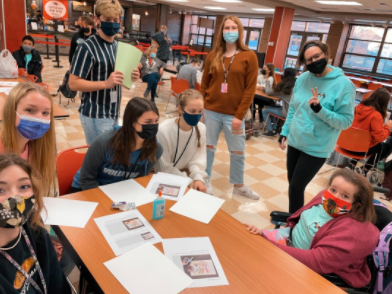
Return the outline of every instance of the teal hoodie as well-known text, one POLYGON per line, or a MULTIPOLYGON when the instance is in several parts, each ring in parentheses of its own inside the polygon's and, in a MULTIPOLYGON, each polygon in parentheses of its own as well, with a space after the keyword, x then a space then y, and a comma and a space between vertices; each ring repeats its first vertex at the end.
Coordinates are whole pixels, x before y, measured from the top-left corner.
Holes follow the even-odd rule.
POLYGON ((312 156, 323 158, 328 158, 333 151, 339 135, 341 131, 350 127, 353 121, 355 104, 356 89, 352 82, 346 77, 340 68, 329 66, 333 71, 322 77, 318 77, 314 74, 307 72, 303 73, 297 80, 293 91, 293 95, 290 103, 287 117, 281 133, 282 136, 286 136, 289 145, 312 156), (317 114, 311 109, 308 103, 312 96, 311 88, 317 87, 319 95, 319 100, 322 108, 317 114))

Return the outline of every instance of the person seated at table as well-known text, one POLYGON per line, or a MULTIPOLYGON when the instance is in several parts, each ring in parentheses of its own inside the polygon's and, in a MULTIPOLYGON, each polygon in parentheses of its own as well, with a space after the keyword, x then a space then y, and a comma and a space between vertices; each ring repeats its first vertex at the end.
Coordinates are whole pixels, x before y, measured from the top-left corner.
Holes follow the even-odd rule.
POLYGON ((151 90, 151 101, 154 102, 154 98, 157 97, 156 92, 157 87, 163 73, 163 70, 167 65, 156 57, 157 47, 151 45, 142 56, 139 66, 141 73, 142 81, 147 83, 147 87, 143 95, 146 99, 151 90))
POLYGON ((71 294, 71 290, 62 271, 50 237, 42 222, 40 212, 45 209, 43 201, 44 191, 41 186, 43 182, 36 171, 24 160, 17 155, 9 153, 10 154, 0 154, 0 268, 0 294, 41 293, 71 294))
MULTIPOLYGON (((260 90, 265 93, 265 85, 266 81, 269 81, 271 86, 275 87, 276 84, 275 67, 272 63, 268 63, 263 66, 261 73, 258 77, 256 89, 260 90)), ((276 103, 273 100, 269 101, 258 99, 254 99, 253 102, 253 118, 255 119, 256 108, 255 105, 258 105, 259 121, 262 126, 265 119, 263 116, 262 111, 265 106, 269 105, 273 105, 276 103)))
POLYGON ((263 115, 264 119, 268 119, 266 122, 266 126, 267 132, 262 135, 269 136, 277 136, 276 127, 276 119, 268 114, 273 114, 285 118, 287 115, 289 105, 292 95, 293 90, 296 80, 296 70, 293 68, 286 68, 283 73, 282 80, 274 87, 271 85, 269 80, 266 81, 265 86, 265 91, 267 95, 273 96, 281 99, 281 105, 277 104, 273 106, 269 106, 265 107, 263 111, 263 115))
POLYGON ((157 137, 163 148, 163 152, 162 156, 158 162, 156 170, 182 176, 189 176, 193 181, 191 188, 204 192, 208 191, 203 180, 207 177, 206 168, 206 128, 204 124, 200 122, 203 113, 204 103, 203 97, 197 90, 189 89, 181 93, 179 97, 179 101, 178 110, 181 116, 177 118, 168 119, 161 123, 157 137))
POLYGON ((39 52, 34 49, 35 45, 34 38, 29 35, 25 35, 22 40, 22 44, 20 49, 13 52, 12 54, 16 61, 17 62, 18 68, 22 68, 26 69, 26 75, 34 75, 39 79, 35 82, 39 83, 42 82, 41 71, 43 66, 41 57, 39 52))
POLYGON ((5 102, 3 110, 3 117, 0 129, 0 153, 13 153, 28 161, 41 175, 43 184, 44 195, 49 196, 56 196, 56 172, 55 168, 56 162, 55 124, 53 114, 53 101, 49 92, 45 89, 37 84, 29 83, 25 83, 20 83, 11 90, 5 102))
MULTIPOLYGON (((362 173, 366 176, 369 170, 373 165, 377 165, 378 162, 388 157, 392 151, 392 138, 390 136, 392 126, 392 122, 389 118, 388 112, 388 108, 390 100, 390 94, 385 88, 379 88, 372 93, 367 99, 361 101, 356 107, 352 127, 368 131, 371 136, 371 140, 369 148, 366 154, 372 155, 366 162, 366 164, 360 168, 355 169, 357 172, 362 173)), ((347 168, 353 170, 356 168, 357 160, 351 160, 347 168)), ((357 154, 365 156, 365 153, 353 152, 357 154)))
POLYGON ((374 225, 376 218, 375 209, 373 203, 373 191, 372 187, 365 177, 350 170, 340 169, 333 173, 329 181, 328 189, 321 192, 307 204, 288 218, 288 226, 282 229, 274 230, 261 230, 253 226, 246 225, 249 232, 260 235, 319 274, 329 274, 334 273, 350 285, 356 288, 364 287, 370 282, 371 274, 367 264, 367 258, 374 250, 378 242, 380 232, 374 225))
POLYGON ((102 134, 91 144, 85 156, 82 166, 75 176, 72 184, 71 193, 83 190, 93 189, 99 186, 118 182, 124 180, 147 176, 160 158, 162 154, 162 146, 157 142, 156 135, 158 131, 159 123, 159 111, 154 103, 143 98, 135 97, 128 102, 124 113, 123 122, 123 126, 116 126, 113 129, 102 134))
POLYGON ((82 16, 81 19, 82 26, 80 30, 80 31, 75 33, 72 38, 71 43, 69 54, 69 63, 72 64, 72 59, 75 53, 77 46, 82 43, 91 36, 91 35, 96 33, 96 31, 94 28, 94 22, 93 18, 86 16, 82 16))
POLYGON ((197 73, 201 68, 201 61, 200 59, 196 57, 191 59, 191 63, 190 64, 186 64, 181 67, 177 77, 177 79, 183 79, 188 81, 189 83, 190 89, 196 89, 197 73))

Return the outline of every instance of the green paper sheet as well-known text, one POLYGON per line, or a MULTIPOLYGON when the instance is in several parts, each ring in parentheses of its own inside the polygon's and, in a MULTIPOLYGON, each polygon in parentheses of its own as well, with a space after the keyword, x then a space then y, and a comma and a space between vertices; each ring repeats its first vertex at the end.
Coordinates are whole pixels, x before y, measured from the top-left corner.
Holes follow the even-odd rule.
POLYGON ((121 71, 124 75, 123 86, 127 87, 127 88, 131 89, 133 83, 131 76, 134 69, 138 67, 142 55, 142 51, 131 45, 122 42, 118 42, 116 60, 115 67, 115 71, 121 71))

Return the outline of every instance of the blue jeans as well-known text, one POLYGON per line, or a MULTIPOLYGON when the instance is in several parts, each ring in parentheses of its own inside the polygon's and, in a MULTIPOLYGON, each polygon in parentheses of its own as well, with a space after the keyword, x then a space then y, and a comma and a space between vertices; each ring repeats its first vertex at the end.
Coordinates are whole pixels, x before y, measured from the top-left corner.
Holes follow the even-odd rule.
POLYGON ((83 129, 85 134, 86 142, 89 145, 100 135, 105 132, 112 129, 116 124, 116 121, 112 119, 108 118, 93 118, 87 117, 80 113, 79 114, 79 115, 83 129))
POLYGON ((160 76, 159 73, 151 73, 151 74, 143 76, 142 79, 143 82, 147 82, 147 90, 150 91, 151 89, 151 101, 155 102, 154 101, 155 95, 159 80, 160 80, 160 76))
MULTIPOLYGON (((266 121, 268 114, 272 114, 282 117, 281 107, 266 107, 263 111, 263 116, 266 121)), ((276 118, 270 115, 268 118, 268 120, 266 122, 266 127, 267 131, 277 130, 276 129, 276 118)))
POLYGON ((244 184, 244 171, 245 149, 245 124, 243 119, 240 129, 242 129, 242 134, 238 135, 232 133, 232 123, 234 116, 206 110, 204 112, 204 122, 206 126, 206 142, 207 146, 211 145, 214 148, 207 148, 207 163, 206 172, 210 178, 213 164, 216 147, 222 128, 224 132, 225 138, 230 154, 230 183, 235 184, 244 184), (232 153, 236 151, 242 152, 242 154, 232 153))

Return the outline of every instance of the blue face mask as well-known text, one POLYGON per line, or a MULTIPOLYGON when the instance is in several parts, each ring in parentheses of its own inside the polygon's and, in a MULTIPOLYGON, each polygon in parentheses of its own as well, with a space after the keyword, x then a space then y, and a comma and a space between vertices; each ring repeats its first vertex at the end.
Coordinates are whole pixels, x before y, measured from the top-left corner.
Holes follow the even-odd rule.
POLYGON ((120 28, 120 23, 107 22, 101 21, 101 25, 100 28, 105 35, 109 37, 111 37, 118 33, 118 32, 120 28))
POLYGON ((18 132, 25 138, 29 140, 34 140, 40 138, 49 130, 50 126, 50 120, 42 119, 37 118, 23 115, 21 117, 17 112, 17 114, 20 118, 19 124, 17 127, 18 132))
POLYGON ((27 54, 31 53, 31 52, 33 49, 33 47, 26 45, 22 45, 22 47, 25 53, 29 53, 27 54))
POLYGON ((188 125, 192 126, 192 127, 197 125, 200 120, 202 116, 202 114, 189 114, 183 110, 183 117, 185 121, 188 125))
POLYGON ((155 53, 151 53, 150 56, 150 58, 155 58, 156 56, 156 54, 155 53))
POLYGON ((224 40, 228 43, 231 44, 235 43, 238 39, 239 38, 239 34, 237 30, 236 32, 224 32, 223 35, 224 40))

